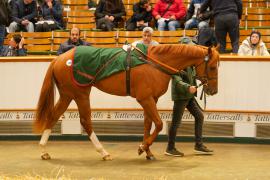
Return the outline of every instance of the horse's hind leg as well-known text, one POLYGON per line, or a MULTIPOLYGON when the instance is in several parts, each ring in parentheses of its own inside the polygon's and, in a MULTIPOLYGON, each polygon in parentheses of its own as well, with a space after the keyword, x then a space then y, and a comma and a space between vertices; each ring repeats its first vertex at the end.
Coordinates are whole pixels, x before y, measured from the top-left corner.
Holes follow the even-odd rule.
POLYGON ((96 149, 102 156, 103 160, 112 160, 112 159, 109 153, 104 149, 102 145, 99 141, 95 133, 92 129, 91 116, 91 112, 89 99, 89 95, 88 95, 86 96, 85 96, 75 99, 75 101, 77 104, 80 116, 80 121, 82 125, 87 133, 89 137, 96 149))
POLYGON ((66 96, 61 95, 57 103, 54 108, 53 113, 53 121, 52 119, 51 123, 47 124, 45 130, 44 130, 40 141, 39 144, 41 148, 42 153, 41 156, 42 159, 45 160, 52 159, 46 150, 46 145, 48 141, 49 137, 50 136, 52 127, 54 126, 60 117, 66 110, 70 103, 72 99, 66 96))

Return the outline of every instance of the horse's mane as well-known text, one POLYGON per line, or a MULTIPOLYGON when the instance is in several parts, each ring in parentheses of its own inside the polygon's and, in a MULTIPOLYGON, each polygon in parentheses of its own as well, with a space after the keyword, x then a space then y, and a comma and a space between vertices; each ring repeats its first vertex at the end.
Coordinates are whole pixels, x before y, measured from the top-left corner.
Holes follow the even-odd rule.
POLYGON ((149 51, 151 51, 151 54, 163 54, 161 55, 167 54, 168 56, 168 53, 172 55, 176 55, 174 54, 180 55, 184 57, 197 58, 205 56, 207 53, 207 47, 194 45, 178 44, 162 44, 164 45, 153 46, 149 46, 149 51))

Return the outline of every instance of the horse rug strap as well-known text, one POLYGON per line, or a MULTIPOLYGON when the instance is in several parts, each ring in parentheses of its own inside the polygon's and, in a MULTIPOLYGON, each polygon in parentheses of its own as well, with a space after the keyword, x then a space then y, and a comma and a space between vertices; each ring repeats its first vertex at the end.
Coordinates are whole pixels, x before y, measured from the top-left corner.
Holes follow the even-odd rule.
POLYGON ((126 94, 129 95, 130 95, 130 70, 131 66, 130 68, 131 62, 131 46, 128 47, 126 53, 127 51, 126 60, 126 94))
MULTIPOLYGON (((126 52, 121 48, 97 48, 89 46, 80 46, 76 47, 72 61, 72 70, 73 80, 76 85, 81 86, 86 86, 93 85, 93 83, 99 81, 116 73, 126 70, 126 52)), ((130 57, 131 57, 130 66, 131 68, 146 63, 141 61, 140 61, 138 57, 140 55, 136 52, 131 50, 130 57)), ((138 46, 142 51, 147 52, 147 47, 142 46, 138 46)))

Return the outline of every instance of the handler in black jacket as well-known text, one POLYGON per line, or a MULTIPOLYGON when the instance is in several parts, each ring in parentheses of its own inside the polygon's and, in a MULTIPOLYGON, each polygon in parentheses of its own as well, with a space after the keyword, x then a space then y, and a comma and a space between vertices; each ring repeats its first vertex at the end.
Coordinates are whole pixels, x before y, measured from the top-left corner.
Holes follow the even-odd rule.
POLYGON ((213 10, 215 29, 216 37, 218 42, 221 45, 220 50, 221 54, 226 52, 226 37, 228 32, 231 41, 232 47, 232 51, 233 53, 237 53, 239 48, 239 25, 241 21, 242 11, 242 0, 207 0, 202 4, 201 9, 202 13, 207 10, 208 6, 209 7, 213 10))

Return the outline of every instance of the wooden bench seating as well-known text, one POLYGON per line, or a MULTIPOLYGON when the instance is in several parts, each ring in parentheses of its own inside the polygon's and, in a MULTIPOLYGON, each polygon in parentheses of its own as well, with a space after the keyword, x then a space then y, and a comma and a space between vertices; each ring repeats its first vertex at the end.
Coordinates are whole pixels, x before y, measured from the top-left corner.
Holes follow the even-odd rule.
POLYGON ((88 0, 62 0, 62 4, 64 8, 64 9, 73 10, 88 10, 88 0))
POLYGON ((28 54, 50 54, 52 46, 52 32, 22 32, 21 34, 23 38, 24 36, 25 42, 25 46, 28 52, 28 54))
POLYGON ((91 43, 92 46, 97 47, 116 47, 117 41, 117 31, 104 32, 94 31, 85 31, 84 35, 84 39, 88 42, 91 43))
MULTIPOLYGON (((58 49, 60 44, 66 41, 69 37, 69 31, 54 31, 52 32, 36 32, 32 33, 24 32, 20 32, 25 39, 25 45, 27 49, 29 54, 55 54, 58 49)), ((80 38, 89 42, 96 47, 120 47, 126 43, 133 43, 134 41, 142 39, 142 31, 113 31, 109 32, 93 31, 81 31, 81 36, 80 38)), ((154 31, 153 35, 153 39, 157 41, 161 44, 178 44, 181 37, 186 36, 192 37, 197 34, 197 30, 180 30, 176 31, 154 31)), ((262 39, 265 43, 268 49, 270 49, 270 29, 259 29, 262 35, 262 39)), ((250 35, 252 29, 244 30, 240 30, 240 43, 250 35)), ((227 36, 227 49, 231 49, 230 39, 227 36)), ((7 44, 9 39, 12 35, 10 33, 4 43, 7 44)))

